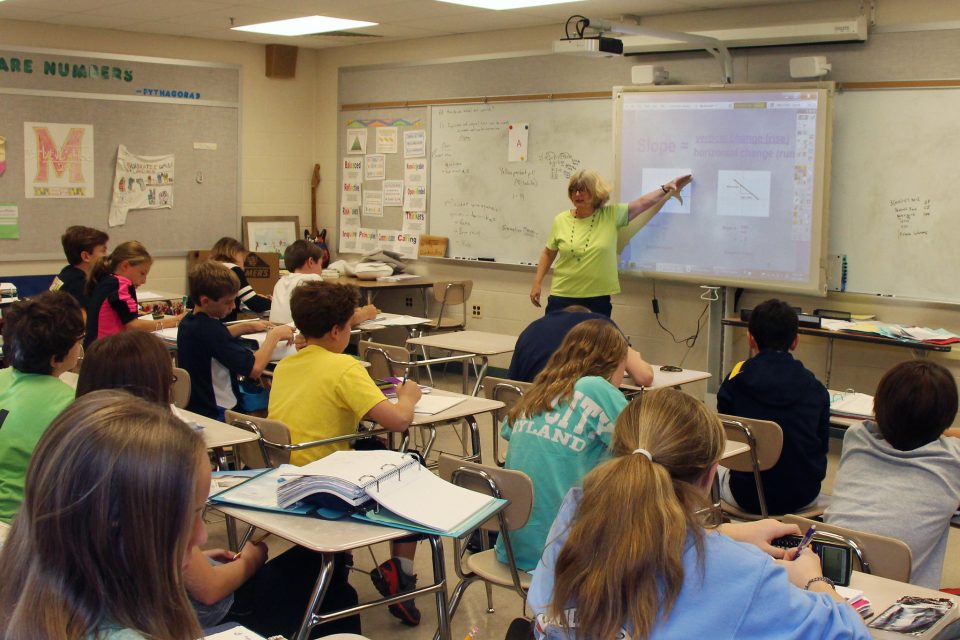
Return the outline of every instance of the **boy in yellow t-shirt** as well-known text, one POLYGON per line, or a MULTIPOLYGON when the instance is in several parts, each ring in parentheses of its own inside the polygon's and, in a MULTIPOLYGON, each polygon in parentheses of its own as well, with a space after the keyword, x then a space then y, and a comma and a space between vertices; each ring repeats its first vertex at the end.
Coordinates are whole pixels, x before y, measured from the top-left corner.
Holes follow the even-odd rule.
MULTIPOLYGON (((414 408, 421 395, 418 385, 410 380, 398 388, 396 404, 391 403, 373 381, 360 362, 343 353, 350 341, 350 322, 360 299, 356 286, 309 280, 295 288, 291 296, 290 307, 294 323, 305 339, 305 346, 296 353, 283 359, 276 368, 269 401, 268 418, 284 422, 290 430, 292 443, 305 442, 355 433, 360 419, 372 420, 390 431, 405 431, 413 418, 414 408)), ((370 574, 379 591, 387 596, 414 589, 413 560, 416 549, 416 540, 392 543, 392 557, 370 574)), ((293 452, 291 456, 291 464, 303 465, 341 449, 349 449, 349 443, 342 442, 293 452)), ((419 624, 420 614, 412 600, 390 606, 390 611, 408 626, 419 624)))

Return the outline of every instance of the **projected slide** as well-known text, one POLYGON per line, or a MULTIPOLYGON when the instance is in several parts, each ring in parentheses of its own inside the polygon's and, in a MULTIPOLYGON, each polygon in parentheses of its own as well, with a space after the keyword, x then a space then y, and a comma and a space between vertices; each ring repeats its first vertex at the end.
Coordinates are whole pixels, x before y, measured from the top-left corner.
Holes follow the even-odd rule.
POLYGON ((822 292, 819 264, 822 250, 823 204, 826 200, 824 173, 829 145, 827 139, 828 90, 785 88, 755 90, 735 89, 654 90, 622 89, 614 95, 618 108, 615 136, 619 198, 625 203, 681 175, 691 172, 694 181, 683 190, 684 204, 672 199, 653 220, 637 233, 620 256, 620 270, 650 273, 708 284, 722 284, 822 292))

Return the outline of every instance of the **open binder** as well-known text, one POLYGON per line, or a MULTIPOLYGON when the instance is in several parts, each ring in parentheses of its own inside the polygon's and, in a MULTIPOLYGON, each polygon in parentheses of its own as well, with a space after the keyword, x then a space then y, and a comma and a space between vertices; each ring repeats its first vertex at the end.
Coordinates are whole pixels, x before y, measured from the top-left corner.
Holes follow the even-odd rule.
POLYGON ((497 512, 506 501, 460 487, 441 479, 420 464, 414 456, 392 451, 340 451, 302 467, 286 465, 265 472, 243 483, 210 497, 211 503, 330 518, 342 517, 349 513, 352 517, 378 524, 431 534, 458 537, 468 532, 497 512), (345 503, 340 510, 319 507, 308 499, 318 494, 331 494, 345 503))

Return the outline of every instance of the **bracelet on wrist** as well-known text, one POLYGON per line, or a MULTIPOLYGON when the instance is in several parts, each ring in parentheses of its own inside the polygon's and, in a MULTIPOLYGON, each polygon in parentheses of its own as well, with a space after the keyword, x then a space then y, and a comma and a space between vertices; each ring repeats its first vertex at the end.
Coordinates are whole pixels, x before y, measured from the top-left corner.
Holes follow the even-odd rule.
POLYGON ((827 584, 831 589, 835 589, 835 583, 830 579, 824 576, 818 576, 809 580, 805 585, 804 590, 809 590, 812 585, 817 582, 822 582, 827 584))
POLYGON ((669 190, 664 186, 666 185, 661 185, 661 189, 665 195, 669 193, 669 190))

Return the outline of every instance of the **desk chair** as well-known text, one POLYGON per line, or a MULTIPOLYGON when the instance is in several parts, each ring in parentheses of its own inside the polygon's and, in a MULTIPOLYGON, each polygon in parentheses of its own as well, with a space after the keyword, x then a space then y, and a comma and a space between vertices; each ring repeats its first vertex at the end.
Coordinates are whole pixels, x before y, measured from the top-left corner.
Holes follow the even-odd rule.
MULTIPOLYGON (((448 331, 460 331, 465 329, 468 316, 467 312, 466 303, 470 296, 473 284, 472 279, 462 281, 443 281, 434 283, 433 288, 434 301, 440 304, 438 315, 430 318, 430 323, 421 327, 419 334, 443 332, 448 331), (453 314, 452 311, 458 304, 461 308, 459 316, 453 314)), ((429 359, 426 346, 421 346, 423 360, 429 359)), ((432 372, 428 364, 427 367, 428 377, 433 385, 432 372)))
POLYGON ((275 467, 289 462, 291 452, 342 442, 346 442, 381 433, 387 433, 385 429, 379 428, 323 439, 293 444, 291 440, 289 428, 282 422, 249 415, 227 409, 224 422, 257 434, 258 439, 253 442, 236 445, 238 459, 249 468, 275 467))
POLYGON ((382 379, 388 377, 402 377, 410 367, 410 355, 405 347, 366 340, 360 340, 358 344, 358 354, 361 359, 371 364, 368 371, 373 379, 382 379))
POLYGON ((177 407, 183 409, 188 405, 191 394, 191 378, 189 372, 183 368, 173 367, 173 383, 171 387, 171 402, 177 407))
MULTIPOLYGON (((754 521, 769 517, 780 519, 783 514, 771 515, 768 511, 760 472, 770 469, 778 462, 783 446, 783 433, 779 425, 771 421, 719 414, 727 439, 748 444, 751 449, 747 452, 722 461, 722 465, 733 471, 753 473, 761 512, 759 515, 747 512, 725 501, 719 501, 719 507, 722 514, 739 520, 754 521)), ((821 494, 814 506, 804 510, 797 515, 810 518, 819 517, 824 511, 829 499, 829 495, 821 494)))
POLYGON ((504 402, 505 406, 492 412, 493 446, 494 460, 499 467, 503 467, 505 463, 505 458, 501 458, 499 451, 500 445, 500 429, 503 419, 522 397, 525 392, 531 388, 532 383, 517 381, 509 379, 486 376, 484 380, 484 388, 485 394, 488 399, 504 402))
POLYGON ((452 619, 467 587, 477 580, 485 581, 487 588, 488 612, 494 612, 490 584, 512 589, 525 601, 531 583, 532 575, 517 568, 508 532, 525 526, 532 510, 534 491, 531 479, 523 472, 503 469, 465 461, 443 454, 439 458, 439 477, 459 486, 499 498, 508 500, 509 504, 495 516, 480 525, 482 546, 489 545, 486 532, 498 531, 503 541, 508 560, 506 565, 497 559, 495 550, 489 549, 471 554, 463 561, 462 538, 454 538, 454 566, 460 581, 455 588, 449 603, 449 614, 452 619))
POLYGON ((791 514, 783 517, 782 522, 789 524, 797 524, 802 531, 806 531, 812 525, 816 524, 817 530, 814 536, 814 541, 819 537, 833 541, 843 542, 853 550, 855 561, 854 568, 866 573, 901 582, 909 582, 912 566, 912 555, 909 546, 901 540, 877 534, 867 533, 815 521, 796 515, 791 514))

